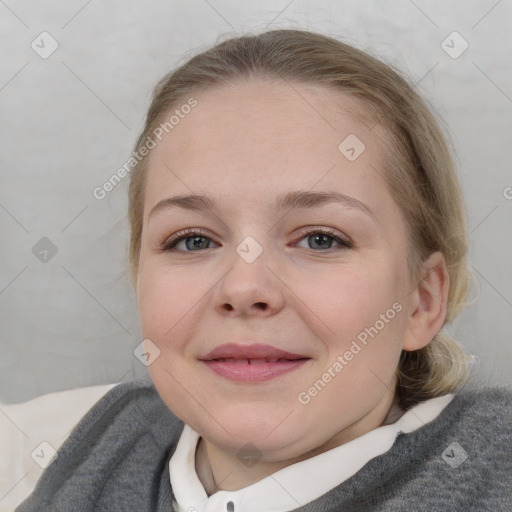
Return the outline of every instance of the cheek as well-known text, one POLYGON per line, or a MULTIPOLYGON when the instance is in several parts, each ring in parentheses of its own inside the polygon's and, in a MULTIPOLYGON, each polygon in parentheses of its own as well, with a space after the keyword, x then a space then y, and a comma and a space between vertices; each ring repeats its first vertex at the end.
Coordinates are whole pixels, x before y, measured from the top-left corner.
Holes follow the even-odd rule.
POLYGON ((338 336, 342 333, 344 339, 355 336, 366 327, 374 324, 379 318, 380 314, 385 313, 399 298, 399 277, 392 264, 372 262, 372 265, 366 265, 357 267, 341 266, 332 266, 328 271, 320 272, 305 272, 300 275, 292 276, 290 287, 308 308, 304 308, 312 320, 317 322, 326 337, 338 336))
MULTIPOLYGON (((298 293, 307 298, 308 305, 313 309, 315 314, 310 318, 320 318, 322 322, 315 321, 319 327, 315 333, 322 340, 327 351, 325 363, 327 368, 338 362, 337 367, 331 370, 338 375, 334 387, 341 391, 348 387, 352 389, 374 389, 378 393, 384 383, 389 383, 397 366, 404 334, 404 307, 401 302, 401 273, 390 259, 356 269, 337 269, 326 275, 316 277, 315 281, 303 286, 298 293)), ((341 395, 334 393, 331 399, 338 400, 341 395)))
POLYGON ((176 268, 169 270, 155 264, 148 263, 140 271, 137 290, 137 301, 143 336, 151 339, 158 344, 163 343, 167 337, 175 337, 173 332, 181 322, 187 323, 187 318, 194 315, 194 306, 198 307, 205 292, 197 281, 192 279, 189 272, 181 272, 176 268))

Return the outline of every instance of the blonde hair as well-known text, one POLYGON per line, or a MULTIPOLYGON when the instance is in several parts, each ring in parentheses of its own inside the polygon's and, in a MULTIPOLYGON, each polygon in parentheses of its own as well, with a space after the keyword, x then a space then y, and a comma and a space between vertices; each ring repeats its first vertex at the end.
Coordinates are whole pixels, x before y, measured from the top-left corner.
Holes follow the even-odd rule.
MULTIPOLYGON (((410 276, 417 279, 423 262, 432 252, 440 251, 446 259, 450 283, 446 321, 451 323, 465 305, 470 277, 466 259, 468 240, 465 207, 453 160, 444 135, 430 109, 404 78, 389 66, 364 52, 330 37, 302 30, 285 29, 228 39, 195 56, 162 78, 155 88, 144 128, 135 145, 136 153, 169 112, 192 94, 217 86, 255 77, 323 85, 359 99, 364 111, 377 126, 384 127, 384 135, 393 150, 385 152, 384 178, 395 201, 402 212, 408 231, 408 259, 410 276)), ((454 391, 464 383, 469 373, 469 355, 447 333, 440 331, 426 347, 416 351, 402 351, 397 374, 397 398, 404 409, 420 401, 454 391)), ((135 287, 139 259, 144 209, 144 194, 147 156, 132 169, 129 193, 129 215, 131 230, 129 255, 131 280, 135 287)))

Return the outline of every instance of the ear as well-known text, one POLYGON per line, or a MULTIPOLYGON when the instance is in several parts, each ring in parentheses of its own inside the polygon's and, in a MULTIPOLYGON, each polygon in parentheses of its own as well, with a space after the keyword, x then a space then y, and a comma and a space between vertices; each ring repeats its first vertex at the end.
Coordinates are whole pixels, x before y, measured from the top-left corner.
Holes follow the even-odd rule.
POLYGON ((411 294, 409 317, 402 348, 407 351, 419 350, 429 344, 443 326, 446 317, 449 286, 449 278, 445 258, 441 252, 434 252, 422 265, 418 281, 415 288, 411 294))

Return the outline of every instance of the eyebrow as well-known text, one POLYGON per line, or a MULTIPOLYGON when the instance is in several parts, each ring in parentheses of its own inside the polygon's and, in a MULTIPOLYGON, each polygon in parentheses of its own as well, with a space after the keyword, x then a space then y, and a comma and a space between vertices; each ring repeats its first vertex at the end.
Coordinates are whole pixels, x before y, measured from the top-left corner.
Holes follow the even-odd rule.
MULTIPOLYGON (((377 221, 377 218, 373 211, 364 203, 353 197, 337 192, 324 192, 300 191, 287 192, 277 197, 274 206, 274 210, 297 209, 303 209, 314 208, 333 203, 340 203, 347 207, 358 209, 377 221)), ((219 210, 217 203, 212 198, 202 195, 180 195, 163 199, 154 206, 151 210, 148 217, 151 217, 155 213, 173 207, 179 207, 191 211, 211 210, 215 212, 219 210)))

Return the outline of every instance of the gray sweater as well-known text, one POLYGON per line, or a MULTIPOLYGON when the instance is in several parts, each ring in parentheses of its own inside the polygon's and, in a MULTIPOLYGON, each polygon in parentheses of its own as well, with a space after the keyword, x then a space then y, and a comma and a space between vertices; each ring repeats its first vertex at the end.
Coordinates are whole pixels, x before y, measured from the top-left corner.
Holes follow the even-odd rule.
MULTIPOLYGON (((408 434, 400 434, 389 451, 371 460, 353 476, 313 502, 299 508, 294 512, 352 512, 443 511, 512 512, 512 391, 508 389, 489 389, 458 393, 435 420, 408 434)), ((16 512, 50 511, 55 512, 172 512, 174 497, 170 486, 168 462, 174 451, 184 425, 164 404, 151 382, 139 380, 120 384, 108 392, 81 420, 58 452, 58 456, 44 472, 31 495, 17 508, 16 512)))

